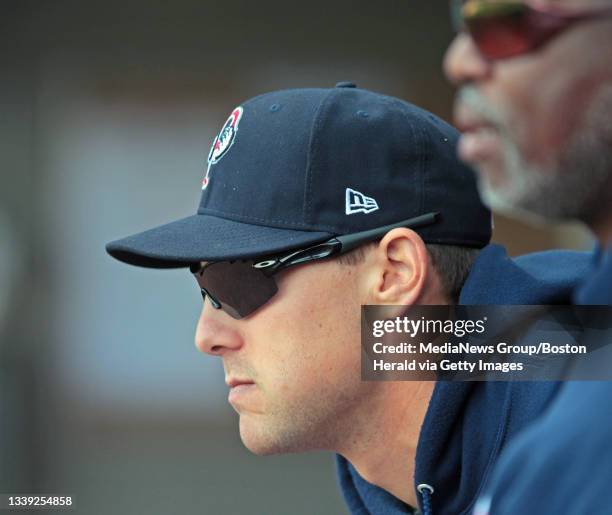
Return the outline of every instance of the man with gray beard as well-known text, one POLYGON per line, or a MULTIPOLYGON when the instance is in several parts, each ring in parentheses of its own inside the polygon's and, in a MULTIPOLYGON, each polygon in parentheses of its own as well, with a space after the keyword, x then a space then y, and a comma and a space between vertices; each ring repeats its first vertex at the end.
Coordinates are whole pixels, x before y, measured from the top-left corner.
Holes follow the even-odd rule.
MULTIPOLYGON (((459 32, 446 54, 444 66, 448 78, 459 87, 454 117, 463 134, 458 145, 459 156, 478 170, 480 194, 492 208, 526 217, 551 220, 580 220, 596 235, 599 247, 589 279, 573 293, 575 304, 612 304, 612 51, 612 0, 544 0, 536 2, 458 0, 453 3, 453 13, 459 32)), ((555 513, 599 514, 610 513, 612 494, 608 484, 612 474, 612 384, 603 382, 567 383, 553 405, 506 449, 485 494, 475 509, 476 514, 555 513)))

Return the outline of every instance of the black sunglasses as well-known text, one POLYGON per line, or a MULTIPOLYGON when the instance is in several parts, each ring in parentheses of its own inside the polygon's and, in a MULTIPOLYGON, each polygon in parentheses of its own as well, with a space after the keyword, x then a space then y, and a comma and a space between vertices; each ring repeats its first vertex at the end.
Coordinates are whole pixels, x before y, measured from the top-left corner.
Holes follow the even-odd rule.
POLYGON ((309 247, 274 256, 252 260, 236 260, 194 264, 189 268, 196 278, 204 300, 207 296, 215 309, 221 309, 235 319, 240 319, 249 315, 262 306, 277 293, 278 287, 274 275, 279 272, 293 266, 344 254, 362 245, 379 239, 394 228, 415 228, 429 225, 435 222, 439 213, 433 212, 382 227, 346 235, 340 235, 309 247))
POLYGON ((491 60, 502 59, 526 53, 539 47, 576 22, 612 15, 612 7, 602 6, 583 9, 576 9, 552 5, 545 6, 528 1, 480 0, 451 0, 451 14, 456 31, 467 31, 481 54, 491 60))

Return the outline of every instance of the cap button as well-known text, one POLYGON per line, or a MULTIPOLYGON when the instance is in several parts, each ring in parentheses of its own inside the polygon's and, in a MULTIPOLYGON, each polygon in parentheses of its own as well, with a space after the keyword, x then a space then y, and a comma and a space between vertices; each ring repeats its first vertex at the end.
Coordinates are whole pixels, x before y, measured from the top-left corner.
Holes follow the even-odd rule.
POLYGON ((337 88, 355 88, 358 86, 354 83, 349 81, 340 81, 342 82, 338 82, 335 86, 337 88))

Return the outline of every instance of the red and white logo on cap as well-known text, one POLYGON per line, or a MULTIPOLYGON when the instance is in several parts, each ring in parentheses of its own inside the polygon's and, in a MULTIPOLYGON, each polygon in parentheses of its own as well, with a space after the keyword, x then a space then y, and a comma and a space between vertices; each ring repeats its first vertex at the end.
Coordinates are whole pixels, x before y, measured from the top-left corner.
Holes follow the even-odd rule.
POLYGON ((239 123, 243 113, 243 108, 240 106, 233 110, 219 133, 214 140, 207 159, 208 164, 207 171, 202 183, 202 189, 206 188, 210 180, 210 173, 212 165, 217 163, 227 152, 233 143, 237 132, 239 123))

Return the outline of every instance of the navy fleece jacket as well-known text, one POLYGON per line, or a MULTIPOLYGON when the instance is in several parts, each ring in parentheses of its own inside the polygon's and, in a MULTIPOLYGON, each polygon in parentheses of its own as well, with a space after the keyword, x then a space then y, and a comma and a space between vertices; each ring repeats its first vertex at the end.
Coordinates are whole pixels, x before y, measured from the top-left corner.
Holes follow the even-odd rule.
MULTIPOLYGON (((512 442, 501 458, 488 488, 488 494, 480 500, 474 514, 513 515, 519 513, 557 514, 562 513, 599 515, 612 514, 612 382, 574 382, 565 383, 544 415, 512 442)), ((575 304, 612 305, 612 247, 605 253, 599 252, 595 255, 593 268, 584 284, 579 287, 574 296, 575 304)))
MULTIPOLYGON (((440 382, 436 384, 421 430, 416 455, 414 486, 423 483, 433 486, 434 492, 428 500, 434 515, 458 515, 470 513, 499 454, 508 440, 540 414, 557 392, 559 383, 543 382, 440 382)), ((555 251, 533 254, 512 260, 508 258, 504 249, 496 245, 488 245, 478 256, 462 290, 460 304, 570 304, 572 291, 588 271, 590 255, 584 253, 555 251)), ((337 455, 337 468, 340 484, 351 515, 391 515, 411 513, 410 507, 384 490, 364 480, 345 458, 337 455)), ((420 497, 419 507, 423 512, 423 503, 420 497)))

